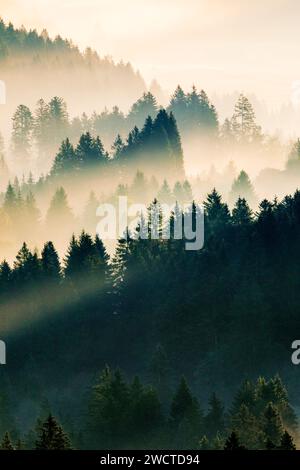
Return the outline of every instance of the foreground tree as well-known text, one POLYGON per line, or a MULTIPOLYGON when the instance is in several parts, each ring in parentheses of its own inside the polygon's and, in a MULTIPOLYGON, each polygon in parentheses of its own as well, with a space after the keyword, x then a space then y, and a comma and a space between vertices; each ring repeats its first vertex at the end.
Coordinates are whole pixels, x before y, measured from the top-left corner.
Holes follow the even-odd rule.
POLYGON ((1 445, 1 450, 14 450, 14 448, 8 432, 6 432, 2 440, 1 445))

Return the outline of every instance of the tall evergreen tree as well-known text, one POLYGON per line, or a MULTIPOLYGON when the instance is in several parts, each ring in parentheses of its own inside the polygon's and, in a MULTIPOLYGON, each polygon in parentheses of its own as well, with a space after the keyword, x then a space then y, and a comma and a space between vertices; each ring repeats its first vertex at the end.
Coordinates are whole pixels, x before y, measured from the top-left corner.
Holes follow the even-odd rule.
POLYGON ((68 138, 63 141, 56 156, 51 170, 51 174, 57 176, 62 176, 71 172, 78 169, 79 164, 79 160, 77 156, 73 147, 68 138))
POLYGON ((45 243, 41 255, 41 261, 42 271, 45 278, 48 282, 53 282, 58 283, 60 279, 60 264, 58 254, 52 242, 45 243))
POLYGON ((240 444, 238 435, 237 434, 235 431, 232 431, 231 435, 228 437, 225 443, 224 450, 231 451, 238 451, 245 450, 245 448, 244 446, 240 444))
POLYGON ((257 201, 252 184, 248 175, 245 171, 242 170, 239 175, 234 181, 231 190, 229 198, 233 204, 238 198, 245 198, 249 205, 254 205, 257 201))
POLYGON ((237 141, 244 142, 252 142, 259 138, 261 131, 260 127, 256 124, 255 119, 255 114, 252 106, 247 97, 242 94, 240 95, 234 109, 234 113, 231 119, 231 124, 233 133, 237 141))
POLYGON ((40 432, 36 441, 36 450, 71 450, 71 444, 69 438, 55 418, 50 414, 46 420, 42 423, 41 427, 40 432))
POLYGON ((224 407, 221 402, 217 397, 215 393, 213 393, 209 401, 209 410, 205 418, 205 427, 208 437, 213 438, 218 432, 223 435, 225 428, 225 422, 224 407))
POLYGON ((296 450, 296 447, 293 441, 293 439, 291 435, 285 430, 281 438, 279 449, 282 450, 296 450))
POLYGON ((281 419, 277 409, 272 403, 269 403, 266 408, 264 412, 264 418, 263 430, 267 438, 276 446, 280 445, 280 440, 283 433, 283 429, 281 419))

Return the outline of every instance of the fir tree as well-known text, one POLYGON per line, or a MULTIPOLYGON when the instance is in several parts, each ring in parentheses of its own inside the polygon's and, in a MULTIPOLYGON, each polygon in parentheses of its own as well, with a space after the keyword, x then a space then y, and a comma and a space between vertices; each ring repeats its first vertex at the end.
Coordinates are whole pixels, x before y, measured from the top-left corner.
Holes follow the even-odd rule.
POLYGON ((168 111, 173 113, 176 119, 179 122, 181 129, 184 129, 187 124, 187 118, 188 100, 182 88, 178 85, 174 93, 171 98, 170 103, 168 110, 168 111))
POLYGON ((238 141, 245 142, 252 142, 260 136, 260 127, 256 125, 255 118, 255 114, 252 106, 248 99, 242 93, 239 97, 234 109, 234 113, 231 119, 231 124, 233 133, 235 137, 238 141))
POLYGON ((248 204, 245 198, 241 198, 239 197, 235 204, 235 205, 232 211, 232 220, 233 224, 234 224, 241 227, 247 227, 253 220, 253 213, 248 204))
POLYGON ((235 202, 238 198, 242 198, 246 199, 248 203, 252 205, 256 203, 256 198, 253 187, 249 178, 249 177, 245 171, 241 171, 239 175, 235 180, 233 183, 230 194, 230 198, 231 202, 235 202))
POLYGON ((51 174, 57 176, 62 176, 71 172, 78 169, 79 161, 76 154, 74 149, 68 138, 63 141, 58 152, 56 156, 51 170, 51 174))
POLYGON ((237 434, 235 431, 232 431, 231 435, 228 437, 225 443, 224 450, 231 451, 238 451, 245 450, 245 447, 240 444, 238 435, 237 434))
POLYGON ((169 205, 172 204, 173 200, 173 198, 172 193, 168 184, 166 180, 164 180, 163 184, 158 193, 157 198, 160 203, 164 203, 169 205))
POLYGON ((205 426, 207 434, 211 438, 219 432, 221 434, 225 431, 225 424, 224 407, 221 402, 217 397, 215 393, 213 393, 209 401, 209 410, 205 418, 205 426))
POLYGON ((201 431, 203 416, 197 400, 193 397, 185 379, 182 378, 172 400, 170 412, 170 423, 172 430, 173 428, 174 441, 180 448, 195 445, 195 441, 201 431))
POLYGON ((281 438, 279 448, 281 450, 296 450, 296 447, 293 441, 293 439, 291 435, 285 430, 281 438))
POLYGON ((210 448, 209 440, 208 439, 206 435, 205 435, 200 439, 199 444, 199 449, 202 450, 209 450, 210 448))
POLYGON ((45 243, 41 255, 41 265, 43 274, 47 282, 55 282, 57 283, 60 279, 60 264, 58 254, 52 242, 45 243))
POLYGON ((31 143, 31 139, 33 123, 33 118, 30 110, 27 106, 23 105, 19 105, 17 109, 12 118, 13 123, 12 140, 12 146, 14 155, 19 164, 21 168, 26 169, 30 157, 31 143))
POLYGON ((275 406, 271 403, 269 403, 266 408, 264 412, 263 421, 263 430, 268 439, 273 442, 275 446, 279 445, 281 437, 283 433, 283 429, 282 424, 279 413, 275 406))
POLYGON ((61 187, 56 190, 56 191, 50 203, 50 206, 47 212, 46 217, 46 224, 53 230, 55 227, 60 226, 62 227, 67 226, 69 230, 74 222, 74 218, 71 210, 68 204, 67 197, 65 190, 61 187))

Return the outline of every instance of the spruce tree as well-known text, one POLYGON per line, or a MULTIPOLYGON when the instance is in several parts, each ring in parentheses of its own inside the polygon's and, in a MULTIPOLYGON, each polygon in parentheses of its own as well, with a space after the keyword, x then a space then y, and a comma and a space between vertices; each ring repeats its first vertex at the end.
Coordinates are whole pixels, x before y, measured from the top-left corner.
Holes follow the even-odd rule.
POLYGON ((225 424, 224 407, 221 402, 217 397, 215 393, 213 393, 209 401, 209 410, 205 418, 205 426, 207 434, 211 439, 214 436, 219 432, 221 435, 225 429, 225 424))
POLYGON ((257 199, 251 182, 249 177, 246 172, 242 170, 239 175, 234 181, 231 190, 229 198, 233 204, 238 198, 245 198, 249 205, 254 205, 257 199))
POLYGON ((48 282, 53 282, 58 283, 60 279, 60 264, 58 254, 52 242, 45 243, 41 255, 41 263, 42 271, 44 278, 48 282))
POLYGON ((88 427, 93 445, 99 445, 100 442, 102 446, 112 448, 118 448, 127 437, 128 429, 129 390, 127 385, 123 378, 122 374, 118 370, 113 372, 107 366, 102 372, 95 385, 93 386, 89 403, 88 422, 88 427))
POLYGON ((248 204, 245 198, 241 198, 239 197, 236 202, 234 207, 232 211, 232 220, 233 224, 242 227, 248 227, 249 225, 253 220, 253 213, 248 204))
POLYGON ((277 446, 280 444, 280 440, 283 433, 283 428, 281 419, 277 409, 272 403, 269 403, 266 408, 263 415, 263 430, 267 438, 277 446))
POLYGON ((252 106, 248 99, 242 93, 240 95, 234 109, 234 113, 231 119, 231 124, 232 130, 236 140, 242 142, 252 142, 259 137, 261 132, 260 127, 256 124, 255 119, 255 114, 252 106))
POLYGON ((141 128, 146 118, 149 116, 153 118, 157 115, 158 107, 155 97, 149 92, 143 94, 142 98, 139 99, 131 108, 127 117, 128 122, 130 127, 136 126, 141 128))
POLYGON ((74 223, 74 217, 72 212, 68 204, 67 195, 63 187, 59 187, 56 191, 50 203, 50 205, 46 215, 46 224, 50 229, 54 231, 58 227, 66 227, 70 231, 74 223))
POLYGON ((76 154, 73 146, 68 138, 65 140, 63 140, 54 161, 51 171, 51 175, 63 177, 62 176, 70 173, 78 168, 79 164, 79 160, 76 154))
POLYGON ((174 200, 169 186, 166 180, 164 180, 163 184, 160 189, 158 193, 157 198, 160 203, 164 203, 170 205, 172 204, 174 200))
POLYGON ((179 446, 179 448, 183 448, 186 446, 191 446, 195 445, 196 440, 201 432, 203 421, 203 415, 196 398, 192 395, 185 378, 182 378, 171 402, 170 415, 170 424, 174 440, 174 444, 179 446))
POLYGON ((13 123, 12 140, 12 147, 14 156, 18 163, 20 168, 27 169, 28 161, 30 157, 31 145, 31 140, 33 124, 33 118, 30 110, 27 106, 23 105, 19 105, 17 109, 12 118, 13 123))
POLYGON ((178 85, 173 95, 172 95, 168 109, 168 111, 173 113, 180 126, 180 128, 184 130, 188 123, 187 122, 187 117, 188 101, 187 97, 182 88, 178 85))
POLYGON ((199 444, 199 449, 202 450, 209 450, 210 448, 209 440, 208 439, 206 435, 205 435, 200 439, 199 444))
POLYGON ((69 439, 67 435, 54 417, 50 414, 46 420, 42 423, 40 431, 38 437, 36 441, 36 450, 71 450, 71 444, 69 439))

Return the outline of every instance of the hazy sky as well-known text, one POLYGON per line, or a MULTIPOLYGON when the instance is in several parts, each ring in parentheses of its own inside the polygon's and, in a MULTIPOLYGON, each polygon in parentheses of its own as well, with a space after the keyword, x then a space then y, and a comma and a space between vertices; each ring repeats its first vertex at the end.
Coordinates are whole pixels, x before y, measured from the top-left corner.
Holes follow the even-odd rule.
POLYGON ((300 67, 299 54, 300 32, 299 24, 300 2, 296 0, 0 0, 1 14, 6 21, 10 20, 17 26, 35 27, 39 30, 45 27, 51 35, 58 34, 70 38, 82 48, 90 45, 102 55, 110 55, 117 59, 129 60, 140 71, 147 81, 156 77, 165 89, 171 90, 179 83, 188 88, 194 83, 211 93, 215 91, 228 92, 238 89, 246 92, 253 91, 265 97, 271 104, 290 99, 293 81, 300 80, 300 67))

